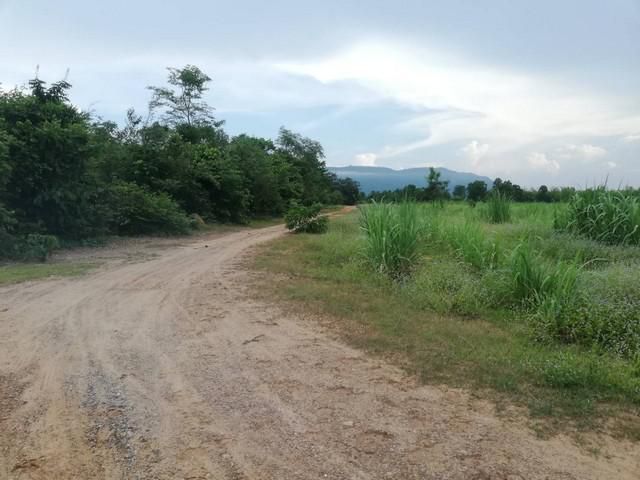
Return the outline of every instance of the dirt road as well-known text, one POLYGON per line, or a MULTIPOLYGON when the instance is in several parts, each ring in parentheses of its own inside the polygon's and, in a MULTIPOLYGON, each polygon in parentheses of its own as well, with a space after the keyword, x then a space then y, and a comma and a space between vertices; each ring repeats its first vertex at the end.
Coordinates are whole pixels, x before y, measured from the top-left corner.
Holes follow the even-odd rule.
POLYGON ((283 313, 278 307, 251 298, 247 287, 252 275, 241 263, 252 246, 283 234, 282 226, 144 247, 145 256, 124 247, 96 272, 80 278, 26 283, 0 289, 0 478, 31 479, 431 479, 640 479, 640 450, 632 444, 608 440, 596 457, 562 436, 544 442, 523 426, 495 417, 491 407, 459 391, 417 385, 398 370, 334 340, 311 321, 283 313))

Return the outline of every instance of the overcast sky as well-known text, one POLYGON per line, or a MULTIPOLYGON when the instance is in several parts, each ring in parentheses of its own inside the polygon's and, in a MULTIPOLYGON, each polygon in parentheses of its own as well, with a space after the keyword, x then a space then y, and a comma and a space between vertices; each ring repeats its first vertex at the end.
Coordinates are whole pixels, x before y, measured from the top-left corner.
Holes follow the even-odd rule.
POLYGON ((5 88, 26 82, 40 65, 40 78, 49 81, 61 79, 69 67, 73 103, 106 119, 122 122, 129 106, 144 113, 150 95, 145 86, 163 84, 167 66, 198 65, 214 79, 207 97, 232 135, 242 132, 274 138, 281 124, 323 143, 329 165, 377 165, 398 168, 434 165, 510 179, 527 186, 568 184, 580 187, 609 178, 609 183, 640 185, 640 0, 397 0, 260 1, 256 0, 166 2, 155 0, 57 0, 0 0, 0 82, 5 88))

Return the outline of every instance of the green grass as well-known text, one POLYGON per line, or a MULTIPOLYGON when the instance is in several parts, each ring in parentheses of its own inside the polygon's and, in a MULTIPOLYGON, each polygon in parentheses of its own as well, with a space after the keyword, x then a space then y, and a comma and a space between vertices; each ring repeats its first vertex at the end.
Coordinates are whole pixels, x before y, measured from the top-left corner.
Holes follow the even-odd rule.
POLYGON ((605 185, 576 193, 566 208, 556 212, 555 224, 556 228, 581 235, 602 242, 625 245, 640 245, 640 201, 627 192, 621 191, 607 190, 605 185))
POLYGON ((402 279, 408 276, 416 265, 418 258, 418 243, 421 233, 421 228, 417 205, 412 202, 406 201, 399 204, 375 203, 360 207, 360 227, 365 237, 365 245, 363 253, 368 262, 375 270, 385 274, 394 279, 402 279))
POLYGON ((34 280, 38 280, 53 277, 65 277, 81 275, 85 273, 96 266, 95 264, 83 263, 31 263, 27 264, 13 264, 0 266, 0 285, 4 285, 34 280))
POLYGON ((485 217, 489 222, 497 224, 511 222, 511 201, 507 195, 497 191, 490 193, 484 208, 484 213, 485 217))
POLYGON ((279 275, 266 277, 264 288, 277 297, 326 316, 334 327, 353 345, 393 359, 424 381, 474 389, 478 394, 495 400, 499 406, 506 402, 527 408, 532 418, 555 430, 570 426, 590 429, 606 425, 608 419, 627 418, 616 432, 633 437, 640 429, 640 361, 632 353, 640 341, 640 249, 601 245, 553 232, 553 205, 513 205, 511 224, 484 224, 481 213, 465 205, 449 203, 442 209, 423 204, 414 207, 424 229, 416 246, 418 254, 411 277, 400 283, 372 268, 364 252, 369 248, 367 234, 360 229, 358 212, 332 219, 328 233, 322 236, 294 235, 265 246, 257 257, 256 267, 279 275), (604 260, 583 265, 582 260, 596 255, 604 260), (519 265, 523 255, 527 265, 519 265))

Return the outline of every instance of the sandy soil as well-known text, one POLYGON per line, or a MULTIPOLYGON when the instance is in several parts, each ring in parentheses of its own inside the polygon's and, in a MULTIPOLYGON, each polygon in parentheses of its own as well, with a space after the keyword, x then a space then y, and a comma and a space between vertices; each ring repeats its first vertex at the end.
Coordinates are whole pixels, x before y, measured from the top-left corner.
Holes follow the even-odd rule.
POLYGON ((78 278, 26 283, 0 288, 0 478, 25 479, 387 479, 640 479, 640 449, 635 445, 603 437, 600 455, 595 457, 563 436, 541 441, 528 428, 495 415, 491 406, 460 391, 417 384, 397 369, 340 343, 310 320, 298 317, 251 295, 250 285, 256 276, 242 265, 252 246, 284 234, 281 226, 180 241, 159 241, 94 251, 104 264, 97 272, 78 278))

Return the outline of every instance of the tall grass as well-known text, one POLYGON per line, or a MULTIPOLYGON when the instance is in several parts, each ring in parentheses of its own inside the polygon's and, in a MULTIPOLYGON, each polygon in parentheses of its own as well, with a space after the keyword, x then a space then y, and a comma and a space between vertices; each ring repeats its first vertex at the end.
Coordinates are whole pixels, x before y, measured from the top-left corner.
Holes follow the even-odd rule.
POLYGON ((464 261, 481 270, 486 269, 493 269, 497 267, 499 263, 499 251, 498 244, 490 240, 477 224, 468 222, 458 225, 454 225, 444 228, 443 237, 453 249, 456 255, 464 261))
POLYGON ((488 197, 484 211, 484 215, 489 222, 498 224, 503 223, 507 223, 511 221, 511 200, 507 195, 495 190, 488 197))
POLYGON ((564 230, 584 236, 599 241, 612 244, 623 244, 640 245, 640 201, 627 192, 607 190, 605 185, 596 188, 578 192, 573 197, 565 210, 556 212, 554 223, 556 229, 564 230))
POLYGON ((417 207, 413 202, 406 201, 398 204, 382 203, 374 203, 360 208, 360 226, 366 237, 364 254, 369 263, 377 270, 395 279, 399 279, 408 276, 419 259, 418 249, 419 239, 421 230, 417 207))
POLYGON ((521 243, 513 250, 511 258, 511 272, 514 296, 523 302, 535 305, 540 305, 547 300, 559 305, 570 302, 574 294, 580 268, 576 262, 558 262, 554 264, 543 261, 540 256, 534 255, 533 251, 528 243, 521 243))

